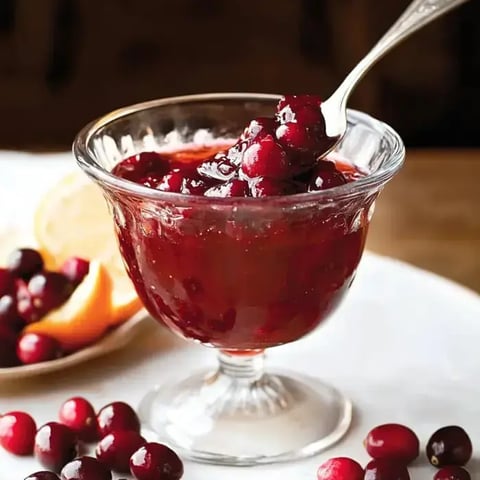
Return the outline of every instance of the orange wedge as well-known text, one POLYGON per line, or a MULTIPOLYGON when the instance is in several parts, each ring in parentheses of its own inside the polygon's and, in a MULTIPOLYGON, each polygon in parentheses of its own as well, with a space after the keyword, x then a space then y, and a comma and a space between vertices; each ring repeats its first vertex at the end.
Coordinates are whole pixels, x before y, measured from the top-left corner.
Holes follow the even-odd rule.
POLYGON ((99 339, 108 328, 111 314, 111 284, 110 275, 99 261, 91 261, 89 272, 71 296, 62 306, 46 315, 42 320, 28 325, 23 331, 45 334, 58 340, 65 351, 74 351, 99 339))
POLYGON ((34 218, 34 235, 41 251, 50 266, 53 262, 57 268, 69 257, 76 256, 91 260, 99 260, 105 267, 112 278, 112 307, 110 325, 114 325, 122 322, 141 309, 142 305, 126 272, 118 248, 114 232, 113 221, 99 187, 79 171, 68 175, 47 192, 37 207, 34 218))

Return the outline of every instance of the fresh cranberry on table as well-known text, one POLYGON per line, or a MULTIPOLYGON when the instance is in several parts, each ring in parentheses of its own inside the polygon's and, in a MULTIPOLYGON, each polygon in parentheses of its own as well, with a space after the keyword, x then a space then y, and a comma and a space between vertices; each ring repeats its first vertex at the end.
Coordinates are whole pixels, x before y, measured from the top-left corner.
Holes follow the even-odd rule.
POLYGON ((14 288, 14 278, 12 274, 9 269, 0 268, 0 297, 5 296, 3 295, 11 294, 14 288))
POLYGON ((17 348, 17 356, 23 364, 33 364, 53 360, 62 357, 62 350, 58 341, 51 337, 43 334, 35 333, 25 333, 18 339, 17 348))
POLYGON ((22 279, 16 279, 15 283, 16 293, 16 298, 18 315, 27 323, 32 323, 38 321, 45 313, 35 305, 34 297, 30 292, 28 288, 28 284, 22 279))
POLYGON ((111 433, 104 437, 98 444, 96 448, 96 455, 99 460, 109 468, 117 472, 126 473, 130 473, 129 462, 130 458, 146 441, 140 434, 134 431, 129 431, 119 430, 111 433))
POLYGON ((447 426, 441 428, 432 434, 427 443, 426 452, 428 459, 433 466, 438 467, 449 466, 453 465, 462 466, 466 464, 470 459, 472 455, 472 443, 468 435, 463 428, 456 426, 447 426))
POLYGON ((93 457, 87 456, 83 456, 75 459, 68 463, 62 468, 60 476, 62 480, 112 480, 112 475, 106 466, 93 457))
POLYGON ((97 420, 95 410, 89 401, 82 397, 72 397, 64 402, 60 408, 59 413, 59 419, 61 423, 67 426, 76 433, 79 439, 86 442, 92 442, 98 440, 97 420))
POLYGON ((447 466, 438 470, 434 476, 434 480, 471 480, 471 477, 468 471, 463 468, 459 466, 447 466))
POLYGON ((71 257, 64 262, 60 268, 60 272, 72 283, 76 285, 80 284, 85 277, 89 271, 89 261, 79 257, 71 257))
POLYGON ((360 464, 351 458, 343 457, 329 459, 318 468, 317 475, 317 480, 364 480, 364 471, 360 464))
POLYGON ((76 435, 69 427, 57 422, 49 422, 40 427, 37 432, 35 437, 34 454, 39 463, 46 468, 55 472, 59 472, 66 463, 74 459, 78 454, 78 443, 76 435))
POLYGON ((130 467, 131 473, 135 476, 137 480, 179 480, 183 475, 183 463, 175 452, 163 444, 153 443, 148 443, 141 447, 131 456, 130 463, 130 467))
POLYGON ((4 325, 16 331, 20 331, 23 327, 25 323, 18 314, 17 309, 17 303, 15 298, 12 294, 8 294, 0 297, 0 325, 4 325))
POLYGON ((134 431, 138 433, 140 432, 140 422, 138 416, 131 406, 124 402, 118 401, 109 404, 100 409, 97 415, 98 430, 101 437, 104 437, 110 433, 119 430, 123 430, 134 431))
POLYGON ((410 480, 409 472, 405 464, 401 462, 392 461, 392 460, 384 458, 374 459, 369 462, 365 468, 365 473, 364 480, 410 480))
POLYGON ((377 426, 370 431, 364 441, 365 447, 369 455, 373 458, 383 458, 400 461, 408 465, 419 456, 419 440, 416 434, 409 428, 403 425, 391 423, 377 426))
POLYGON ((53 472, 47 471, 40 471, 33 473, 28 476, 23 480, 60 480, 57 474, 53 472))
POLYGON ((33 299, 33 303, 36 308, 44 314, 62 305, 70 296, 74 289, 74 284, 62 273, 46 271, 32 276, 28 283, 28 289, 33 299))
POLYGON ((18 411, 13 411, 0 416, 0 445, 9 452, 16 455, 29 455, 33 452, 34 442, 36 431, 36 424, 32 417, 27 413, 18 411))
POLYGON ((14 251, 10 254, 7 260, 7 267, 14 276, 28 280, 33 275, 43 270, 44 263, 43 258, 39 252, 33 249, 27 248, 22 248, 14 251))

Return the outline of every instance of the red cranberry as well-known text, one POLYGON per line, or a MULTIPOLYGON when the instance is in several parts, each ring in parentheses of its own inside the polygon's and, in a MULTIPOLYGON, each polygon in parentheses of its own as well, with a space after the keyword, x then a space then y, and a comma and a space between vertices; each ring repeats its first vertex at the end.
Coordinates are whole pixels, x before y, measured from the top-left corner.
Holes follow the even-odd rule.
POLYGON ((456 426, 446 426, 436 431, 430 438, 427 444, 426 451, 427 456, 431 464, 436 467, 441 467, 451 465, 463 466, 469 461, 472 455, 472 444, 470 438, 463 428, 456 426))
POLYGON ((129 405, 123 402, 113 402, 103 407, 97 414, 97 422, 100 436, 103 437, 114 431, 121 430, 125 430, 134 431, 138 433, 140 432, 140 422, 136 413, 129 405))
POLYGON ((340 457, 330 459, 320 466, 317 472, 317 480, 364 480, 364 471, 360 464, 351 458, 340 457))
POLYGON ((407 467, 403 463, 397 462, 383 458, 381 459, 374 459, 366 465, 364 479, 366 480, 410 480, 410 478, 407 467))
POLYGON ((301 95, 285 95, 279 102, 277 106, 277 111, 279 112, 287 106, 290 106, 294 108, 302 106, 309 105, 320 107, 322 103, 322 98, 316 95, 306 94, 301 95))
POLYGON ((144 152, 131 156, 115 166, 111 173, 131 181, 138 182, 143 178, 147 176, 151 173, 166 174, 170 168, 169 161, 160 154, 156 152, 144 152))
POLYGON ((78 438, 86 442, 91 442, 97 440, 98 436, 97 431, 97 421, 95 411, 93 407, 89 401, 82 397, 74 397, 65 401, 62 405, 59 412, 59 419, 61 423, 67 426, 77 434, 78 438))
POLYGON ((120 473, 129 473, 129 459, 146 441, 140 434, 134 431, 114 431, 103 438, 98 444, 96 450, 96 455, 99 460, 109 468, 120 473))
POLYGON ((176 193, 181 193, 182 191, 185 178, 183 174, 178 169, 167 174, 163 177, 161 182, 157 185, 157 189, 162 191, 176 193))
POLYGON ((7 451, 16 455, 29 455, 33 452, 34 440, 36 432, 36 426, 35 422, 31 416, 24 412, 15 411, 4 414, 0 419, 0 445, 7 451))
POLYGON ((14 276, 28 280, 33 275, 41 271, 44 265, 43 259, 39 252, 33 249, 27 248, 19 249, 12 252, 8 258, 7 262, 7 266, 14 276))
POLYGON ((43 272, 32 276, 28 284, 28 289, 33 298, 33 301, 36 308, 42 312, 48 312, 62 305, 70 296, 74 290, 74 286, 65 275, 57 272, 43 272))
POLYGON ((223 198, 230 197, 244 197, 249 196, 249 187, 248 183, 244 180, 237 179, 233 179, 225 183, 209 188, 204 194, 205 196, 212 197, 219 197, 223 198))
POLYGON ((31 474, 23 480, 60 480, 58 476, 54 473, 49 471, 40 471, 31 474))
POLYGON ((342 173, 336 170, 325 169, 323 165, 316 168, 312 174, 311 180, 308 187, 309 191, 317 191, 324 190, 346 184, 348 182, 345 178, 342 173))
POLYGON ((61 346, 57 340, 44 334, 30 333, 26 333, 19 338, 17 345, 17 356, 23 364, 31 364, 54 360, 62 356, 61 346))
POLYGON ((179 480, 183 475, 183 466, 182 462, 175 452, 166 446, 158 443, 148 443, 141 447, 131 456, 130 463, 130 469, 132 474, 139 480, 179 480))
POLYGON ((229 158, 222 156, 224 157, 210 159, 203 162, 197 167, 197 170, 200 175, 210 178, 218 180, 225 181, 229 180, 233 178, 237 172, 237 167, 229 158))
POLYGON ((0 268, 0 297, 12 293, 12 292, 14 288, 14 279, 10 271, 6 269, 2 268, 0 268))
POLYGON ((61 273, 71 282, 75 285, 80 284, 89 271, 89 263, 87 260, 77 257, 71 257, 66 260, 63 264, 60 269, 61 273))
POLYGON ((22 320, 28 323, 32 323, 38 321, 44 315, 43 311, 36 307, 33 296, 30 292, 27 285, 23 279, 16 279, 15 285, 16 287, 16 291, 17 311, 22 320))
POLYGON ((268 134, 250 145, 244 153, 241 167, 243 172, 251 178, 262 176, 271 178, 280 179, 288 178, 291 172, 287 155, 283 148, 276 142, 272 135, 268 134))
POLYGON ((369 455, 373 458, 384 458, 401 461, 406 464, 410 463, 418 457, 419 453, 419 440, 415 433, 407 427, 399 424, 385 424, 373 428, 368 434, 364 442, 365 447, 369 455))
POLYGON ((78 453, 78 444, 76 436, 70 428, 60 423, 54 422, 49 422, 39 428, 36 434, 35 439, 34 453, 36 458, 42 466, 58 473, 65 464, 75 458, 78 453))
POLYGON ((16 332, 6 325, 0 324, 0 368, 5 368, 12 367, 16 366, 20 364, 19 360, 16 354, 16 341, 17 337, 16 332))
POLYGON ((19 317, 17 310, 16 300, 11 294, 5 295, 0 298, 0 325, 4 325, 17 331, 21 330, 23 327, 25 322, 19 317))
POLYGON ((68 463, 62 468, 60 476, 62 480, 112 480, 112 475, 105 465, 104 465, 95 458, 87 456, 82 456, 68 463))
POLYGON ((446 466, 437 471, 434 477, 434 480, 471 480, 471 477, 468 471, 463 468, 459 466, 446 466))
POLYGON ((273 135, 277 126, 276 122, 274 118, 264 117, 258 117, 250 122, 250 123, 246 128, 242 136, 247 141, 251 142, 262 138, 268 134, 273 135))
POLYGON ((260 177, 253 182, 252 181, 251 190, 252 196, 254 197, 277 196, 290 194, 299 193, 296 184, 292 182, 277 180, 265 177, 260 177))

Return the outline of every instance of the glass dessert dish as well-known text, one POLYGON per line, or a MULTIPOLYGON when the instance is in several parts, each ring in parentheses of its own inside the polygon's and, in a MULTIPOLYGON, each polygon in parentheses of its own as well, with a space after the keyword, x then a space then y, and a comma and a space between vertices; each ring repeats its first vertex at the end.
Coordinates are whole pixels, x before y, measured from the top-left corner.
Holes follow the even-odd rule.
POLYGON ((120 109, 86 126, 75 139, 74 152, 80 167, 102 188, 113 215, 119 245, 128 272, 146 308, 154 318, 182 337, 213 347, 218 351, 219 365, 215 372, 200 372, 160 386, 146 395, 138 410, 146 429, 190 459, 223 465, 251 465, 287 461, 312 455, 336 443, 349 429, 353 406, 339 391, 315 378, 264 370, 264 349, 296 341, 314 330, 335 310, 351 285, 362 254, 376 198, 388 180, 400 169, 405 156, 401 139, 390 127, 360 112, 350 111, 347 134, 333 155, 346 159, 364 174, 355 181, 326 190, 291 195, 256 198, 216 198, 158 191, 114 175, 111 170, 127 157, 147 151, 176 151, 197 146, 233 143, 253 117, 271 116, 280 97, 266 94, 206 94, 158 100, 120 109))

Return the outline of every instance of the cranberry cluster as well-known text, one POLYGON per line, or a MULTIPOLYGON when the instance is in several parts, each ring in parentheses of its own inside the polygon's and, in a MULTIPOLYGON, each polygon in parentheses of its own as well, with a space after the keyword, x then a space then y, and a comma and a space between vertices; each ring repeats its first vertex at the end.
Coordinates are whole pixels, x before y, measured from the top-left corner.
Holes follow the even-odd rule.
POLYGON ((35 422, 29 414, 17 411, 6 413, 0 417, 0 445, 9 452, 16 455, 34 455, 40 464, 48 470, 39 471, 28 476, 25 480, 59 480, 59 473, 61 480, 112 480, 112 471, 120 473, 131 473, 137 480, 179 480, 183 475, 183 463, 174 451, 162 444, 148 442, 140 435, 140 422, 134 410, 127 403, 116 401, 105 406, 96 413, 90 402, 83 397, 73 397, 63 403, 59 412, 59 422, 54 421, 46 423, 37 430, 35 422), (96 457, 81 455, 85 443, 97 442, 95 453, 96 457))
MULTIPOLYGON (((355 460, 345 457, 332 458, 320 466, 317 473, 318 480, 410 480, 408 465, 414 461, 419 455, 420 444, 417 435, 408 427, 394 423, 377 426, 370 431, 364 441, 364 446, 372 459, 364 469, 355 460)), ((472 443, 467 433, 460 426, 446 426, 436 431, 427 442, 426 451, 429 462, 439 469, 434 476, 434 480, 470 480, 470 474, 462 467, 467 464, 472 455, 472 443)))
POLYGON ((60 344, 54 339, 48 336, 34 333, 21 334, 22 330, 26 324, 38 321, 49 312, 59 307, 68 300, 72 293, 88 272, 90 263, 80 258, 72 257, 64 263, 58 272, 45 270, 43 258, 38 251, 28 248, 21 248, 12 252, 7 261, 7 268, 0 268, 0 368, 41 362, 55 359, 63 355, 60 344))
POLYGON ((161 191, 213 197, 257 197, 285 195, 323 190, 344 184, 355 179, 337 169, 334 162, 318 158, 329 149, 331 140, 326 136, 323 116, 320 109, 321 98, 311 95, 291 95, 283 98, 279 103, 274 117, 262 117, 252 120, 236 143, 232 146, 200 160, 179 161, 178 156, 151 152, 144 152, 126 159, 113 169, 113 174, 161 191))

